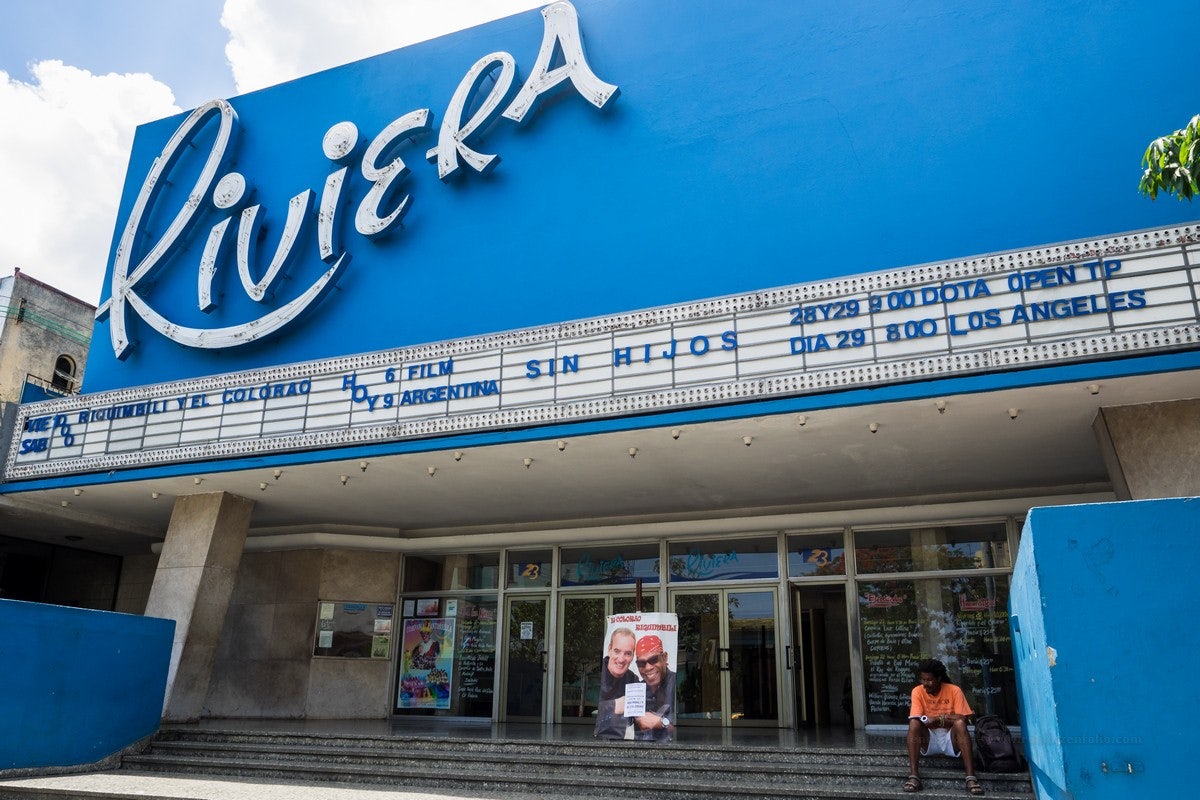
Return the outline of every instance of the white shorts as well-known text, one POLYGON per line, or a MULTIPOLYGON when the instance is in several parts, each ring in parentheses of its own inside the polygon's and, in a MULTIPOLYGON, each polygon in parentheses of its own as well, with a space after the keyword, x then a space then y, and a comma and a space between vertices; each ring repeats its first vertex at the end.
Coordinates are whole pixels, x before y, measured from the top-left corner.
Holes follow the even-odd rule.
POLYGON ((942 728, 929 730, 929 740, 927 745, 921 752, 922 756, 941 755, 957 758, 962 755, 955 749, 950 730, 942 728))

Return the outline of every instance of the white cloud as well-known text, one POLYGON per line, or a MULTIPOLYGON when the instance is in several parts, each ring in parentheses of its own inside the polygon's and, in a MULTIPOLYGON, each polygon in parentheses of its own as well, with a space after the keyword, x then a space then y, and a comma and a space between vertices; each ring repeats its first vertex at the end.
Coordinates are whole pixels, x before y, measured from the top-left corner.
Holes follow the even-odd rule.
MULTIPOLYGON (((49 59, 31 66, 29 83, 0 71, 0 199, 0 274, 9 275, 14 267, 86 301, 98 302, 135 126, 179 112, 170 88, 148 74, 99 75, 49 59)), ((226 52, 239 94, 546 4, 542 0, 226 0, 220 23, 231 32, 226 52)), ((130 24, 115 17, 112 24, 130 24)), ((186 48, 178 56, 187 59, 186 48)))
POLYGON ((526 10, 546 5, 546 0, 339 0, 227 0, 220 23, 231 33, 226 52, 239 94, 247 92, 526 10))
POLYGON ((0 217, 5 228, 0 240, 0 273, 9 275, 14 267, 86 301, 97 302, 115 221, 119 195, 136 125, 178 112, 171 89, 146 74, 98 75, 56 61, 42 61, 31 66, 32 83, 21 82, 0 71, 0 156, 0 169, 5 189, 0 195, 0 217))

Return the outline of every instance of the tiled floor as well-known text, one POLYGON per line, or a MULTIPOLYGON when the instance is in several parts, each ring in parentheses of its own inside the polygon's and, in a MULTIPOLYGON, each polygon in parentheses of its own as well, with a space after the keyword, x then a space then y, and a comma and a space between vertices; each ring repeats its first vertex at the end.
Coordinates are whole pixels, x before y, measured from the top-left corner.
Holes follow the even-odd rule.
POLYGON ((117 771, 0 781, 0 798, 21 798, 20 794, 5 789, 43 792, 64 798, 142 798, 182 800, 561 800, 551 795, 526 795, 497 792, 479 792, 422 788, 413 791, 291 783, 266 783, 257 781, 233 779, 200 779, 117 771))

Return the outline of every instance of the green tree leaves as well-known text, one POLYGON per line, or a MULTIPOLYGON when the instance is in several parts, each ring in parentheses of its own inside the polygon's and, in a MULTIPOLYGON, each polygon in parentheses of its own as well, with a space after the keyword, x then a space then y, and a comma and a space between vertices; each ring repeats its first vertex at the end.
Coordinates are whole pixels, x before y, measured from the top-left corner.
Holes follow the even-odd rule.
POLYGON ((1192 199, 1200 190, 1200 115, 1195 115, 1185 128, 1151 142, 1142 159, 1144 170, 1139 186, 1140 192, 1155 200, 1160 191, 1176 195, 1178 199, 1192 199))

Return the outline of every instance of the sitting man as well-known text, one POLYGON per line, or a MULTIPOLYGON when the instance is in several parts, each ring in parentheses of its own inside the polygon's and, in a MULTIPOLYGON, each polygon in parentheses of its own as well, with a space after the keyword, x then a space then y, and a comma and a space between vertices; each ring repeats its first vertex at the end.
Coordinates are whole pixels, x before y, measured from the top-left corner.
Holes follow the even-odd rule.
POLYGON ((912 691, 907 738, 907 748, 910 773, 902 788, 907 792, 918 792, 922 786, 919 774, 919 756, 943 755, 953 758, 961 758, 966 774, 966 789, 970 795, 984 795, 984 790, 974 774, 971 741, 966 722, 973 713, 960 688, 949 682, 945 666, 938 660, 930 659, 921 662, 917 669, 920 682, 912 691))

